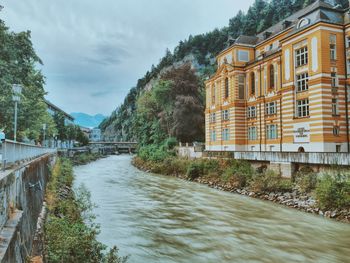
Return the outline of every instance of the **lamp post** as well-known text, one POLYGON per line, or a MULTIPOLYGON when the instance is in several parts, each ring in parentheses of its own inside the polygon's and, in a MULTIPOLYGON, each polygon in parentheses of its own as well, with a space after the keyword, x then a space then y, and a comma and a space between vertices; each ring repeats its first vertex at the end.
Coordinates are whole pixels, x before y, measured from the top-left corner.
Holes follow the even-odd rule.
POLYGON ((14 141, 16 141, 17 137, 17 114, 18 102, 20 102, 20 97, 22 90, 22 86, 18 84, 14 84, 12 88, 13 92, 13 97, 12 97, 15 104, 14 121, 14 141))
POLYGON ((46 128, 46 124, 43 124, 43 144, 42 144, 45 148, 45 142, 46 128))

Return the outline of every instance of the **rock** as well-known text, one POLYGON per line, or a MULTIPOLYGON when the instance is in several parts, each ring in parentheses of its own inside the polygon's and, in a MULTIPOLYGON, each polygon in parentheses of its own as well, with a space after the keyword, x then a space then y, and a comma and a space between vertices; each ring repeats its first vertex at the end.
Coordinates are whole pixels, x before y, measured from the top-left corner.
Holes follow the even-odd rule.
POLYGON ((331 211, 326 211, 324 214, 325 217, 330 218, 331 214, 331 211))
POLYGON ((320 209, 318 213, 320 214, 318 215, 322 215, 323 217, 324 214, 320 209))
POLYGON ((334 212, 333 210, 330 216, 331 218, 335 218, 338 214, 336 210, 334 212))
POLYGON ((254 197, 255 195, 255 193, 253 192, 249 192, 249 194, 247 194, 251 197, 254 197))
POLYGON ((292 197, 291 193, 287 192, 282 195, 287 199, 290 199, 292 197))

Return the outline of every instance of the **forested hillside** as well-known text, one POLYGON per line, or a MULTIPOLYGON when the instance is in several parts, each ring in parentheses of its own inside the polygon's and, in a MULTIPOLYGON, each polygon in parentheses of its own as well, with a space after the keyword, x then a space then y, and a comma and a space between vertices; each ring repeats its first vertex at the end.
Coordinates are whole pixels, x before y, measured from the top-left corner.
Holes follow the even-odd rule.
MULTIPOLYGON (((215 71, 215 56, 228 45, 230 39, 234 39, 241 35, 253 35, 266 29, 304 7, 314 2, 313 0, 273 0, 269 1, 261 0, 256 0, 246 13, 241 11, 229 21, 228 26, 203 34, 189 37, 188 39, 180 42, 173 52, 167 50, 165 55, 160 61, 157 66, 152 65, 151 70, 146 72, 145 76, 138 80, 137 85, 131 89, 129 93, 126 97, 123 104, 114 111, 109 118, 102 122, 100 126, 106 135, 106 139, 127 140, 139 140, 136 127, 136 111, 137 99, 140 94, 149 84, 151 80, 155 80, 160 78, 161 72, 173 65, 177 65, 190 61, 195 68, 200 80, 202 84, 204 79, 215 71)), ((348 0, 328 0, 333 4, 340 4, 343 8, 348 7, 348 0)), ((232 10, 233 14, 236 11, 232 10)), ((153 82, 157 85, 156 81, 153 82)))

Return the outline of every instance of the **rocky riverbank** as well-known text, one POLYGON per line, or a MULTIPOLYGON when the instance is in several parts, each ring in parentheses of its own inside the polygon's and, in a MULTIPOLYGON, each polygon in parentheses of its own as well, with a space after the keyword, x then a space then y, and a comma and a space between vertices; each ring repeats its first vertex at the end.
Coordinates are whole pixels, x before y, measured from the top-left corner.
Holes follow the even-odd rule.
MULTIPOLYGON (((255 191, 249 187, 237 187, 229 181, 224 183, 217 176, 201 176, 197 178, 191 179, 183 173, 176 172, 171 174, 167 173, 167 175, 174 176, 184 180, 200 183, 219 190, 226 191, 250 197, 273 202, 292 208, 339 221, 346 223, 350 223, 350 209, 322 209, 318 206, 317 202, 312 193, 307 193, 299 191, 296 187, 291 188, 290 191, 255 191)), ((156 169, 152 169, 147 162, 140 161, 140 159, 133 159, 133 165, 137 168, 146 172, 159 173, 156 169)))
MULTIPOLYGON (((269 201, 293 208, 310 213, 316 214, 322 216, 329 218, 335 219, 342 222, 350 223, 350 209, 346 209, 322 210, 317 206, 317 203, 314 197, 310 195, 306 195, 300 192, 296 189, 290 192, 257 192, 253 191, 248 188, 236 188, 232 186, 228 185, 223 185, 214 181, 207 180, 202 178, 200 178, 193 180, 199 183, 208 185, 210 187, 220 190, 227 191, 251 197, 269 201)), ((186 177, 181 177, 182 179, 186 179, 186 177)))

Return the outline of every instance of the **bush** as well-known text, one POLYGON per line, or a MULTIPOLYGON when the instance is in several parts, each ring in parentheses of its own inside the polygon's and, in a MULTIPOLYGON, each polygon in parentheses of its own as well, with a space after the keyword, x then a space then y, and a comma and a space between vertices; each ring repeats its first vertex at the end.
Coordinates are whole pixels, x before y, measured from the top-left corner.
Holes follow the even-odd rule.
POLYGON ((178 143, 176 138, 172 137, 171 137, 167 139, 166 139, 163 144, 166 148, 168 150, 173 150, 178 143))
POLYGON ((251 182, 251 186, 253 190, 258 191, 279 192, 284 192, 291 191, 293 187, 292 182, 288 179, 284 179, 280 177, 282 176, 277 175, 274 171, 270 170, 265 170, 267 171, 263 174, 255 174, 251 182))
POLYGON ((316 189, 316 198, 319 204, 322 209, 345 208, 350 207, 350 175, 339 172, 336 174, 324 174, 320 179, 317 184, 316 189))
POLYGON ((310 192, 315 189, 317 182, 317 173, 314 172, 311 167, 307 166, 304 166, 295 174, 294 179, 295 182, 300 191, 304 193, 310 192))
POLYGON ((214 173, 220 173, 221 168, 220 165, 219 161, 215 159, 204 159, 203 161, 202 159, 203 173, 203 174, 208 175, 214 173))
POLYGON ((163 161, 167 158, 171 156, 174 156, 174 153, 166 150, 165 147, 162 147, 158 145, 147 145, 149 146, 144 146, 140 147, 139 152, 138 150, 138 155, 142 160, 147 161, 152 161, 159 162, 163 161))
POLYGON ((226 183, 230 181, 236 186, 234 187, 245 187, 251 179, 254 173, 254 169, 252 167, 249 162, 243 161, 233 160, 228 168, 226 168, 222 175, 222 180, 226 183))
POLYGON ((204 167, 203 162, 197 161, 193 161, 189 166, 186 174, 188 179, 193 180, 204 175, 204 167))

